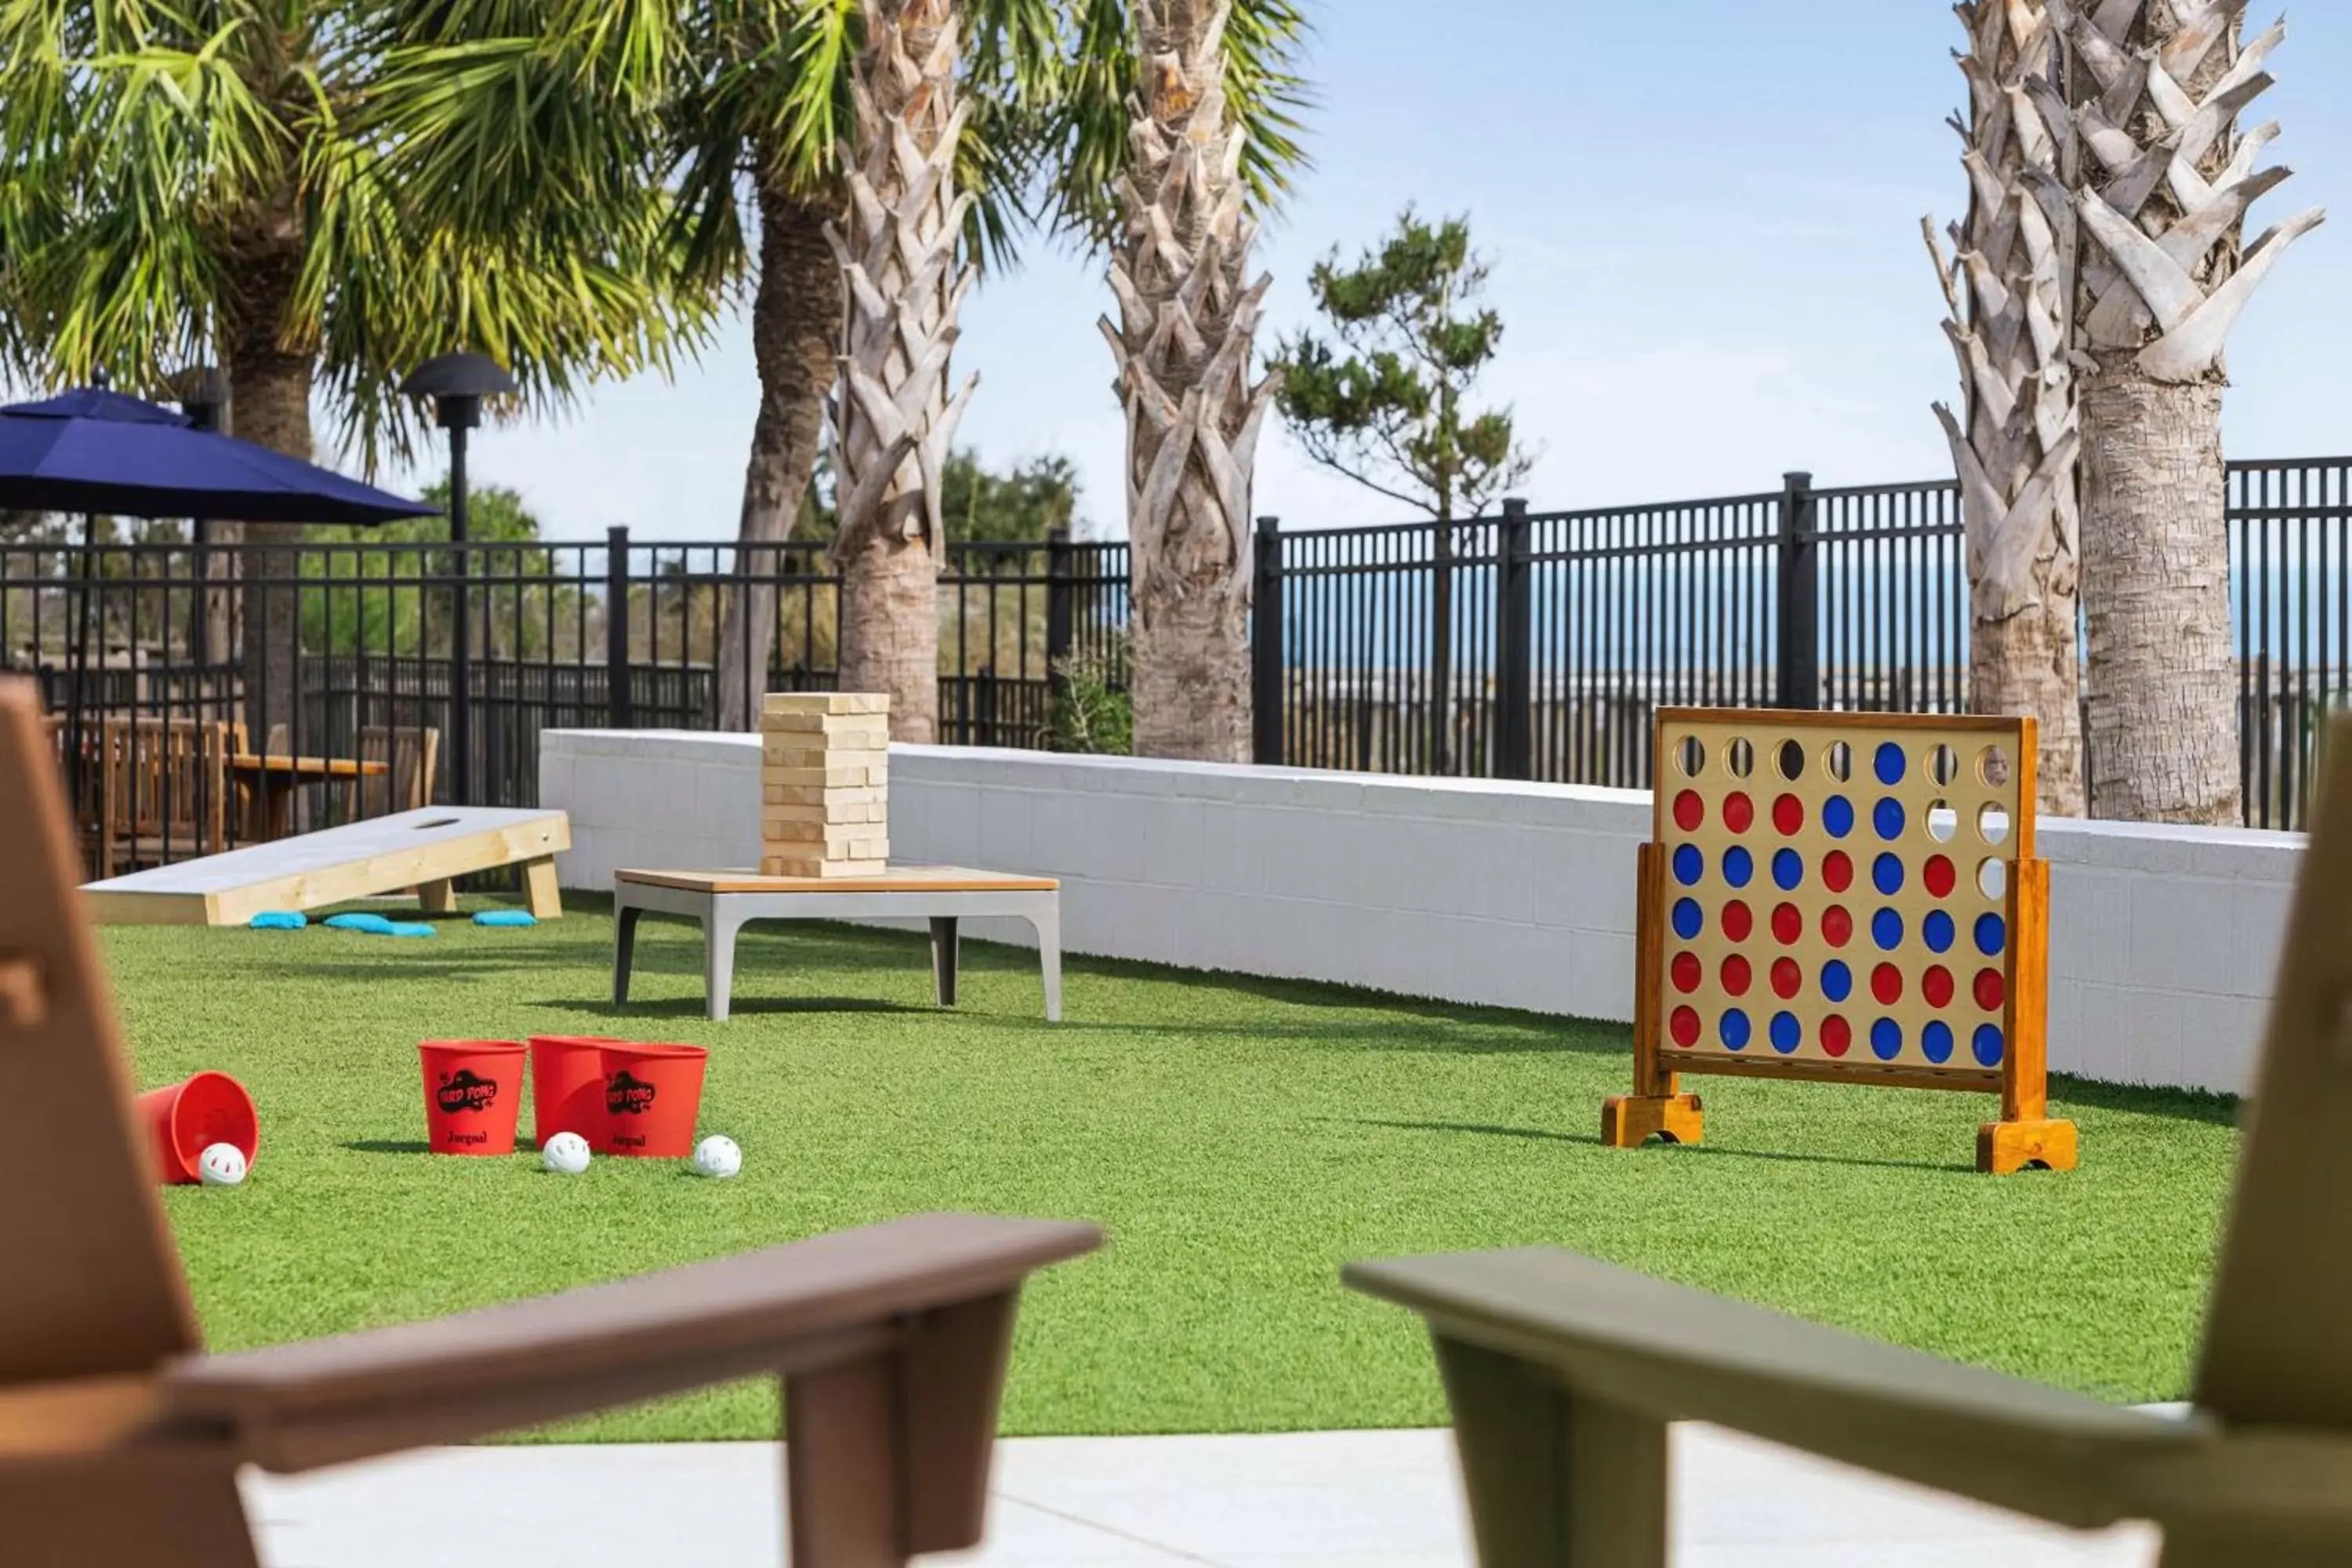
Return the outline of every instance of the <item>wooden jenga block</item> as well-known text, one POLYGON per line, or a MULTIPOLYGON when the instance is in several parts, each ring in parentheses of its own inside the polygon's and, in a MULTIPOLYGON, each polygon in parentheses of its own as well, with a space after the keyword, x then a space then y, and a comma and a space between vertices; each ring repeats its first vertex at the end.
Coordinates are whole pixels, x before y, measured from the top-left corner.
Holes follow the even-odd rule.
POLYGON ((762 770, 763 799, 766 790, 858 788, 871 789, 878 793, 886 789, 886 773, 863 766, 767 767, 762 770))
POLYGON ((887 766, 887 750, 878 745, 827 743, 821 737, 801 732, 769 731, 762 736, 762 761, 764 766, 798 767, 838 766, 887 766))
POLYGON ((882 859, 850 861, 793 856, 769 856, 762 858, 760 871, 762 876, 833 879, 879 875, 887 869, 887 861, 882 859))
POLYGON ((867 784, 782 784, 770 781, 763 784, 763 804, 768 805, 847 805, 883 804, 887 799, 887 788, 867 784))
POLYGON ((762 716, 793 714, 887 715, 890 700, 886 693, 772 693, 763 699, 762 716))

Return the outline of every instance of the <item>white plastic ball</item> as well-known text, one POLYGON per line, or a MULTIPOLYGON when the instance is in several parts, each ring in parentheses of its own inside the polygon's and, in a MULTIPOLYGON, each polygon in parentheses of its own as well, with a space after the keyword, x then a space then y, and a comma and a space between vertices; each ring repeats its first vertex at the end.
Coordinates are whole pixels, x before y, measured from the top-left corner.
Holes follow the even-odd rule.
POLYGON ((591 1148, 584 1137, 575 1132, 562 1131, 547 1139, 541 1150, 542 1165, 548 1172, 574 1176, 585 1172, 591 1162, 591 1148))
POLYGON ((213 1186, 233 1186, 242 1184, 247 1173, 247 1161, 239 1147, 226 1142, 216 1142, 205 1148, 198 1158, 198 1175, 203 1184, 213 1186))
POLYGON ((731 1139, 718 1134, 704 1139, 697 1145, 691 1165, 698 1174, 716 1179, 727 1179, 736 1176, 741 1169, 742 1156, 740 1148, 731 1139))

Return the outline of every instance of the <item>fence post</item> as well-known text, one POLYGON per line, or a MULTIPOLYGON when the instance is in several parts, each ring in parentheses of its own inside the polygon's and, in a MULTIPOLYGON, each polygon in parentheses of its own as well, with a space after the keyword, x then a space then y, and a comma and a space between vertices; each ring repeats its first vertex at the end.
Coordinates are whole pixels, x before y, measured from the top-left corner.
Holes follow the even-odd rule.
POLYGON ((1496 689, 1495 777, 1523 781, 1532 778, 1532 710, 1534 700, 1532 659, 1532 530, 1524 499, 1505 499, 1498 538, 1495 664, 1496 689))
POLYGON ((606 601, 607 728, 632 729, 635 723, 630 660, 630 626, 628 560, 630 546, 629 529, 625 525, 609 526, 605 597, 606 601))
POLYGON ((1261 765, 1282 765, 1285 762, 1284 664, 1284 626, 1281 558, 1282 542, 1278 517, 1262 516, 1256 520, 1253 568, 1254 574, 1251 634, 1253 759, 1261 765))
POLYGON ((1819 660, 1818 565, 1815 498, 1810 471, 1786 473, 1779 516, 1777 616, 1777 705, 1784 709, 1811 710, 1822 705, 1819 660))

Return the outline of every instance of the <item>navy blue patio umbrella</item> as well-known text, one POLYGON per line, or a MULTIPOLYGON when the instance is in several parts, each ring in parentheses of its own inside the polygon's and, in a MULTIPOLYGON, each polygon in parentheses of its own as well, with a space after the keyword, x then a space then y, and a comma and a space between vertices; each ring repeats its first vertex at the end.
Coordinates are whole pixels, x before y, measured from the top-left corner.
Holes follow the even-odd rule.
MULTIPOLYGON (((223 519, 244 522, 370 524, 433 514, 437 510, 302 460, 196 426, 190 416, 101 388, 81 388, 42 400, 0 406, 0 510, 159 518, 223 519)), ((75 730, 69 755, 79 773, 81 698, 90 621, 89 549, 94 539, 87 534, 79 569, 83 581, 74 655, 75 730)))

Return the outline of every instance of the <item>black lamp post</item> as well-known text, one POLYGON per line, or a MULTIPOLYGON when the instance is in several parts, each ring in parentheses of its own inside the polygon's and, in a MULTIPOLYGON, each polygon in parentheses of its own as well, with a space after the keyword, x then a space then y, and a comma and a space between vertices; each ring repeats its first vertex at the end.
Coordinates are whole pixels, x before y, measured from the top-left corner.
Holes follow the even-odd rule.
MULTIPOLYGON (((176 395, 194 429, 217 433, 229 398, 226 380, 215 367, 206 364, 193 367, 173 379, 176 395)), ((190 520, 196 584, 188 636, 192 662, 200 668, 211 664, 210 630, 210 520, 199 518, 190 520)))
POLYGON ((451 797, 457 805, 471 804, 471 685, 468 526, 467 521, 466 461, 468 431, 479 425, 482 398, 512 395, 519 387, 509 374, 488 356, 473 353, 456 353, 435 357, 411 373, 399 388, 404 395, 434 400, 436 423, 449 433, 451 458, 449 524, 458 571, 453 593, 451 688, 451 797))

